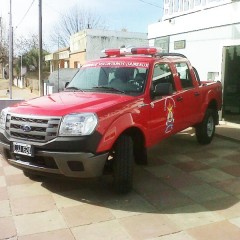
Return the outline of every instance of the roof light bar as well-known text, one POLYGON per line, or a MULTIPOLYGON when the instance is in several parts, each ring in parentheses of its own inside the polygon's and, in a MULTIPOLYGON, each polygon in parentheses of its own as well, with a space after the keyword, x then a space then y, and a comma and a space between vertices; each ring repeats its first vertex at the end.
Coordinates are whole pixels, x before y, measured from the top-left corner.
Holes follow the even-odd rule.
POLYGON ((152 47, 141 47, 139 48, 129 48, 111 49, 106 49, 101 52, 105 53, 108 57, 111 56, 121 56, 135 54, 149 55, 153 55, 161 52, 158 48, 152 47))
POLYGON ((120 54, 120 49, 106 49, 102 51, 104 53, 108 56, 119 56, 120 54))
POLYGON ((148 54, 152 55, 157 53, 157 48, 151 47, 147 48, 132 48, 131 50, 132 54, 148 54))

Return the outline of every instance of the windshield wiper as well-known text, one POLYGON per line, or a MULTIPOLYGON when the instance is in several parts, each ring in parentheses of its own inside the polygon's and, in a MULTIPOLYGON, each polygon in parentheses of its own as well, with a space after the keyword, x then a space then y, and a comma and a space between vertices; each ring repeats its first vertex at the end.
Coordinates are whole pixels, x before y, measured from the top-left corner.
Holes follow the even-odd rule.
POLYGON ((112 87, 108 86, 96 86, 92 88, 102 89, 106 89, 111 91, 115 91, 123 93, 125 93, 125 91, 112 87))
POLYGON ((73 90, 82 91, 83 93, 83 90, 79 88, 72 86, 73 87, 69 87, 65 88, 65 92, 67 90, 73 90))

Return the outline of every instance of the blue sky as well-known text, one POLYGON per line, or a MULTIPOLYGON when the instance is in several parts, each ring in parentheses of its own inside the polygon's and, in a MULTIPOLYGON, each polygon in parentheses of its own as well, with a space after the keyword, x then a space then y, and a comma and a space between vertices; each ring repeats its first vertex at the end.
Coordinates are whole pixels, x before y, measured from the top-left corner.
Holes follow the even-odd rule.
MULTIPOLYGON (((83 7, 92 11, 97 15, 102 17, 105 21, 105 24, 109 30, 120 30, 125 28, 130 32, 143 32, 147 33, 149 24, 156 22, 161 19, 163 10, 162 8, 163 4, 163 0, 42 0, 43 14, 43 37, 44 41, 48 41, 51 31, 56 23, 63 13, 73 6, 83 7)), ((38 0, 12 0, 12 7, 13 25, 16 37, 27 34, 38 33, 38 0)), ((5 20, 7 25, 9 18, 9 4, 10 0, 1 0, 0 9, 0 14, 5 20)))

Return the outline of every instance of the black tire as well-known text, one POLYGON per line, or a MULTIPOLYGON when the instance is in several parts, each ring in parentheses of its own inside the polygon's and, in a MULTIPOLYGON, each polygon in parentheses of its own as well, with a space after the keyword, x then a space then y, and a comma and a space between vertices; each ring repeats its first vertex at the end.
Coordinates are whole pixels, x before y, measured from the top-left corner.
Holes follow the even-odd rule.
POLYGON ((148 164, 147 151, 146 147, 145 147, 141 145, 137 145, 139 146, 135 146, 134 149, 134 153, 135 163, 139 165, 146 165, 148 164))
POLYGON ((215 114, 214 110, 210 109, 207 109, 204 117, 203 121, 195 127, 196 133, 196 137, 198 142, 203 145, 211 143, 212 140, 215 132, 215 120, 214 118, 215 114))
POLYGON ((133 153, 133 144, 132 139, 130 136, 126 135, 121 135, 117 141, 114 147, 113 169, 114 187, 115 190, 120 193, 126 193, 130 192, 132 188, 133 176, 133 164, 134 160, 133 153))

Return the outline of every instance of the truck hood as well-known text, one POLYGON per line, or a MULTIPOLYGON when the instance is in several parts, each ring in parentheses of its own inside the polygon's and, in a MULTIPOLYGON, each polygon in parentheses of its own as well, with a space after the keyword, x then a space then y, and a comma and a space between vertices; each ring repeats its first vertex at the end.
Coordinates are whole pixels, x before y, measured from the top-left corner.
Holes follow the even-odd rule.
POLYGON ((10 113, 25 114, 33 115, 56 116, 63 116, 70 113, 77 112, 95 112, 95 113, 111 106, 127 102, 133 98, 132 96, 128 96, 124 95, 107 93, 100 93, 78 92, 62 92, 33 99, 19 103, 10 108, 10 113))

